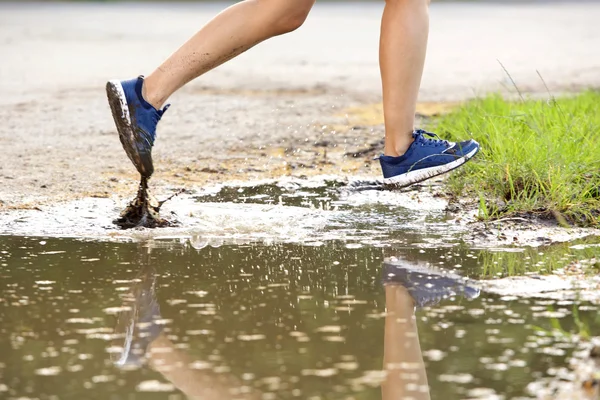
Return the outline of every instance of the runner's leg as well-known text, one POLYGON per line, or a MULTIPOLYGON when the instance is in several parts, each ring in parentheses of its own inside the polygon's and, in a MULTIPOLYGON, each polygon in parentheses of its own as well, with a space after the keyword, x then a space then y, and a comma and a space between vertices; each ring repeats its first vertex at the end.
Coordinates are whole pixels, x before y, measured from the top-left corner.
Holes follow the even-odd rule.
POLYGON ((429 0, 386 0, 381 26, 380 47, 380 65, 382 81, 385 128, 386 132, 384 154, 388 156, 400 156, 405 152, 413 141, 414 118, 426 53, 429 27, 429 17, 428 12, 429 0))
POLYGON ((231 59, 257 44, 269 38, 293 31, 303 24, 315 0, 246 0, 228 8, 216 16, 150 75, 145 78, 143 94, 144 98, 158 110, 170 95, 195 78, 231 59))

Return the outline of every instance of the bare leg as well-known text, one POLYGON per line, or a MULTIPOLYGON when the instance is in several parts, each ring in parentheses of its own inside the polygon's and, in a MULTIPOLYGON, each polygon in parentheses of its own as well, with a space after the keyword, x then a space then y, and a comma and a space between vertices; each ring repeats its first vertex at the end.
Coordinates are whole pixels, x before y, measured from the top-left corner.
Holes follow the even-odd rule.
POLYGON ((151 367, 161 374, 190 399, 215 400, 241 399, 256 400, 261 398, 260 393, 244 385, 242 381, 228 374, 218 374, 208 369, 194 369, 190 367, 192 360, 184 353, 176 349, 171 341, 162 334, 148 346, 148 362, 151 367))
POLYGON ((414 311, 414 301, 404 286, 397 285, 385 285, 387 315, 385 321, 384 346, 384 369, 387 373, 386 379, 382 384, 382 400, 390 400, 408 398, 422 400, 429 400, 430 396, 426 372, 421 351, 414 311))
POLYGON ((141 267, 132 286, 130 294, 124 297, 124 310, 119 314, 118 323, 115 332, 119 338, 124 332, 126 337, 125 342, 119 343, 121 339, 116 339, 115 346, 123 343, 122 353, 118 354, 119 361, 115 358, 117 365, 124 366, 144 358, 150 367, 161 374, 178 389, 184 393, 188 399, 217 400, 261 400, 261 393, 245 384, 242 380, 228 373, 217 373, 211 368, 194 368, 193 359, 185 352, 177 348, 154 321, 161 318, 156 292, 157 273, 150 257, 152 249, 148 247, 147 251, 140 252, 139 261, 141 267))
POLYGON ((382 19, 380 42, 380 65, 383 89, 383 98, 385 127, 386 133, 384 154, 388 156, 399 156, 404 154, 413 140, 412 135, 416 105, 425 59, 429 27, 428 0, 387 0, 382 19))
POLYGON ((193 79, 231 59, 257 44, 271 37, 293 31, 303 23, 315 0, 246 0, 228 8, 214 18, 157 69, 145 79, 143 97, 158 110, 170 95, 193 79))

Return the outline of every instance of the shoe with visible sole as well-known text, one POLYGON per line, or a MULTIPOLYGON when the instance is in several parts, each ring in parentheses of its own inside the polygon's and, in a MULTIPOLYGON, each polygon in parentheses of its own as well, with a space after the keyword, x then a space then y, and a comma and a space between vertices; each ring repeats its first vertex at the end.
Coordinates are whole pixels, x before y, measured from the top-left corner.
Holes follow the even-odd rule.
POLYGON ((450 171, 462 165, 478 153, 480 146, 476 141, 470 140, 457 143, 441 140, 435 134, 416 129, 413 133, 414 141, 403 156, 395 157, 382 155, 379 158, 384 178, 384 185, 397 188, 411 185, 450 171))
POLYGON ((404 260, 393 258, 385 261, 383 265, 383 285, 389 285, 398 284, 404 286, 414 300, 417 307, 423 307, 437 304, 442 300, 449 297, 461 295, 468 299, 473 299, 478 297, 480 293, 479 289, 472 285, 464 278, 458 275, 448 272, 421 265, 404 260))
POLYGON ((126 153, 142 176, 148 178, 153 174, 152 149, 156 135, 156 126, 169 106, 165 106, 162 110, 157 110, 142 97, 142 88, 145 80, 141 76, 135 79, 124 81, 112 80, 107 83, 106 88, 108 100, 119 135, 120 140, 126 153))

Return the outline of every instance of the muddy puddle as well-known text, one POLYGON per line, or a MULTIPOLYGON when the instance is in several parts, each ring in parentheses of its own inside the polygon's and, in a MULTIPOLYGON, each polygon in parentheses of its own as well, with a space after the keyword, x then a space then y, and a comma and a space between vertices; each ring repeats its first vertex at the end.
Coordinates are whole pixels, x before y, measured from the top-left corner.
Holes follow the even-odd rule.
MULTIPOLYGON (((289 177, 259 181, 235 182, 213 186, 186 189, 162 187, 152 193, 161 200, 177 195, 160 208, 160 217, 170 222, 170 226, 158 229, 121 229, 116 220, 124 209, 130 210, 135 203, 121 197, 87 198, 48 204, 33 204, 17 209, 0 210, 0 235, 70 237, 99 239, 136 240, 165 237, 193 238, 198 237, 217 243, 252 241, 302 243, 317 243, 329 240, 344 240, 359 245, 415 244, 426 246, 445 246, 465 242, 477 247, 539 246, 557 242, 565 242, 599 234, 598 230, 582 228, 563 229, 552 224, 530 223, 521 219, 477 224, 476 211, 453 203, 446 195, 439 181, 400 190, 384 190, 379 182, 366 179, 348 180, 333 176, 321 176, 302 179, 289 177)), ((134 220, 139 222, 140 213, 134 213, 134 220)))
POLYGON ((595 258, 600 248, 588 240, 547 249, 477 250, 459 244, 419 246, 398 240, 385 245, 347 240, 298 243, 223 240, 205 237, 158 238, 137 242, 35 237, 0 236, 0 398, 5 399, 228 399, 390 399, 413 398, 453 399, 495 399, 534 398, 557 381, 572 399, 575 393, 588 394, 582 382, 598 369, 586 357, 600 328, 599 300, 576 298, 528 298, 489 292, 478 278, 506 275, 524 263, 552 266, 595 258))
MULTIPOLYGON (((0 212, 0 234, 63 236, 97 238, 117 237, 138 239, 151 237, 200 235, 211 238, 304 242, 336 239, 405 241, 405 237, 396 232, 423 234, 444 241, 455 240, 457 233, 464 228, 447 223, 446 201, 426 192, 419 191, 417 187, 404 191, 383 191, 377 182, 361 181, 351 182, 322 177, 306 180, 293 178, 216 186, 185 191, 163 205, 160 215, 175 224, 174 228, 121 230, 113 221, 128 204, 127 200, 114 198, 89 198, 29 209, 0 212)), ((157 198, 166 198, 178 191, 155 194, 157 198)))

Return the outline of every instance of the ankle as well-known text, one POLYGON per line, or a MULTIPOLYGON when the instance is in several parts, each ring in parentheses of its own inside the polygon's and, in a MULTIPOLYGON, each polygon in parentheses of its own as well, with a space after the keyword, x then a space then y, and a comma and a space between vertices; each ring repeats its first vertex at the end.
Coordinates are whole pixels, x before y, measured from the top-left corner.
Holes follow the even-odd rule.
POLYGON ((159 91, 155 89, 157 87, 154 82, 151 76, 144 79, 144 83, 142 86, 142 98, 156 109, 159 110, 163 105, 167 101, 165 97, 160 95, 159 91))
POLYGON ((384 149, 384 156, 398 157, 404 155, 408 149, 414 141, 414 137, 412 137, 412 131, 410 135, 402 136, 395 140, 389 140, 386 138, 384 149))

